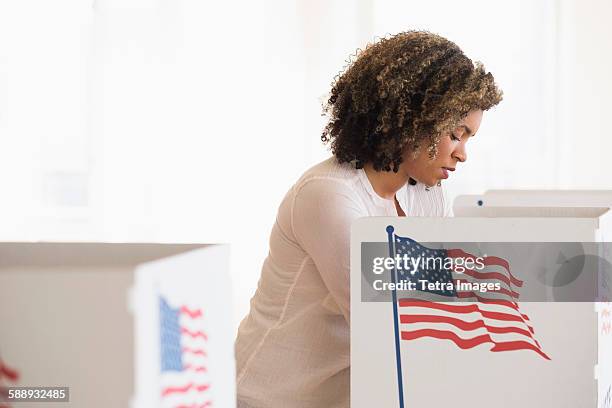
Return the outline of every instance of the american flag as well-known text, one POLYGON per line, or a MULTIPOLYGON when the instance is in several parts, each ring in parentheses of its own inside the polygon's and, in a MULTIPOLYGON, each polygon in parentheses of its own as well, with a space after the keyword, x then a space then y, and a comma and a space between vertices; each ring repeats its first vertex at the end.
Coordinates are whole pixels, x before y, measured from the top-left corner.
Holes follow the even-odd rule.
POLYGON ((395 255, 429 259, 452 259, 457 261, 450 264, 446 262, 431 262, 427 268, 418 268, 415 272, 397 269, 397 281, 412 281, 416 283, 416 289, 407 296, 397 299, 398 336, 402 340, 414 340, 424 338, 434 338, 453 342, 459 348, 468 349, 484 344, 491 345, 490 351, 495 352, 530 350, 544 358, 550 360, 535 337, 534 329, 528 316, 520 311, 518 303, 519 289, 524 283, 511 274, 508 262, 502 258, 491 256, 483 256, 484 269, 464 269, 460 265, 467 259, 475 260, 476 256, 459 249, 432 249, 424 246, 409 238, 392 234, 395 255), (491 291, 456 290, 458 282, 467 283, 500 283, 500 289, 491 291), (423 289, 418 280, 425 280, 431 282, 452 283, 452 289, 445 288, 436 290, 423 289))
POLYGON ((172 307, 164 297, 160 296, 159 302, 160 312, 161 378, 160 378, 162 406, 177 408, 207 408, 213 406, 210 388, 211 386, 208 373, 206 345, 208 340, 207 334, 203 329, 203 310, 184 306, 172 307))

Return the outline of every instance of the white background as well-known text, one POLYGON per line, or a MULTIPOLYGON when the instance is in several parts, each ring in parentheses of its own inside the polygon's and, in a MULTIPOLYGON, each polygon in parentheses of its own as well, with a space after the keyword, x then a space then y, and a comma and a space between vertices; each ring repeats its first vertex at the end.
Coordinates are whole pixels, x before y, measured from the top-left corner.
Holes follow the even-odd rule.
POLYGON ((484 62, 506 94, 502 104, 486 115, 479 134, 469 143, 469 159, 447 184, 450 194, 479 193, 489 188, 611 188, 612 182, 606 162, 612 145, 607 122, 612 106, 612 53, 610 48, 612 3, 604 0, 521 0, 489 2, 484 0, 409 2, 382 0, 290 0, 205 2, 190 0, 5 0, 0 2, 0 228, 2 240, 76 240, 231 243, 235 302, 234 325, 245 314, 267 252, 268 235, 282 196, 305 169, 330 155, 318 138, 324 123, 319 104, 350 55, 376 37, 416 27, 437 32, 458 43, 471 58, 484 62))

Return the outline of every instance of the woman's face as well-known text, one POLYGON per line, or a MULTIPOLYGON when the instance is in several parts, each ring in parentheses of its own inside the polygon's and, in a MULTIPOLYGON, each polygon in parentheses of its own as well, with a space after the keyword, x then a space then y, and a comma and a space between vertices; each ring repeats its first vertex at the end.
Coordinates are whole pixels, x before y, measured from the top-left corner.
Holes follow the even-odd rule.
POLYGON ((413 157, 412 152, 407 152, 399 169, 406 175, 428 186, 434 186, 440 181, 449 177, 449 173, 455 170, 457 162, 465 162, 467 159, 466 146, 467 140, 478 131, 483 115, 483 110, 473 110, 461 121, 460 125, 451 132, 447 132, 443 134, 438 145, 438 154, 432 159, 430 159, 427 151, 428 146, 421 146, 417 156, 413 157))

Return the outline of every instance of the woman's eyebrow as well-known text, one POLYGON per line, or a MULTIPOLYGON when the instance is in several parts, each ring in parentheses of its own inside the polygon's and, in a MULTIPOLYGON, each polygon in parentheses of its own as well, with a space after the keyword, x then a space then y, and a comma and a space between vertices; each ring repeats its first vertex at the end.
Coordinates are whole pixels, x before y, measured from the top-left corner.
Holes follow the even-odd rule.
POLYGON ((472 133, 474 132, 466 125, 461 125, 461 127, 463 127, 468 134, 472 136, 474 136, 476 135, 472 133))

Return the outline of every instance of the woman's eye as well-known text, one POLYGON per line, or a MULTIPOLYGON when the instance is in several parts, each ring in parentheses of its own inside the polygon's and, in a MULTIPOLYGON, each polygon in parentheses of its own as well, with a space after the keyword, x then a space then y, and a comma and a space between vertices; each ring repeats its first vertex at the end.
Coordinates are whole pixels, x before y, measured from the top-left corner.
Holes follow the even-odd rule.
POLYGON ((460 141, 461 139, 461 138, 456 136, 454 133, 450 133, 451 140, 456 141, 460 141))

